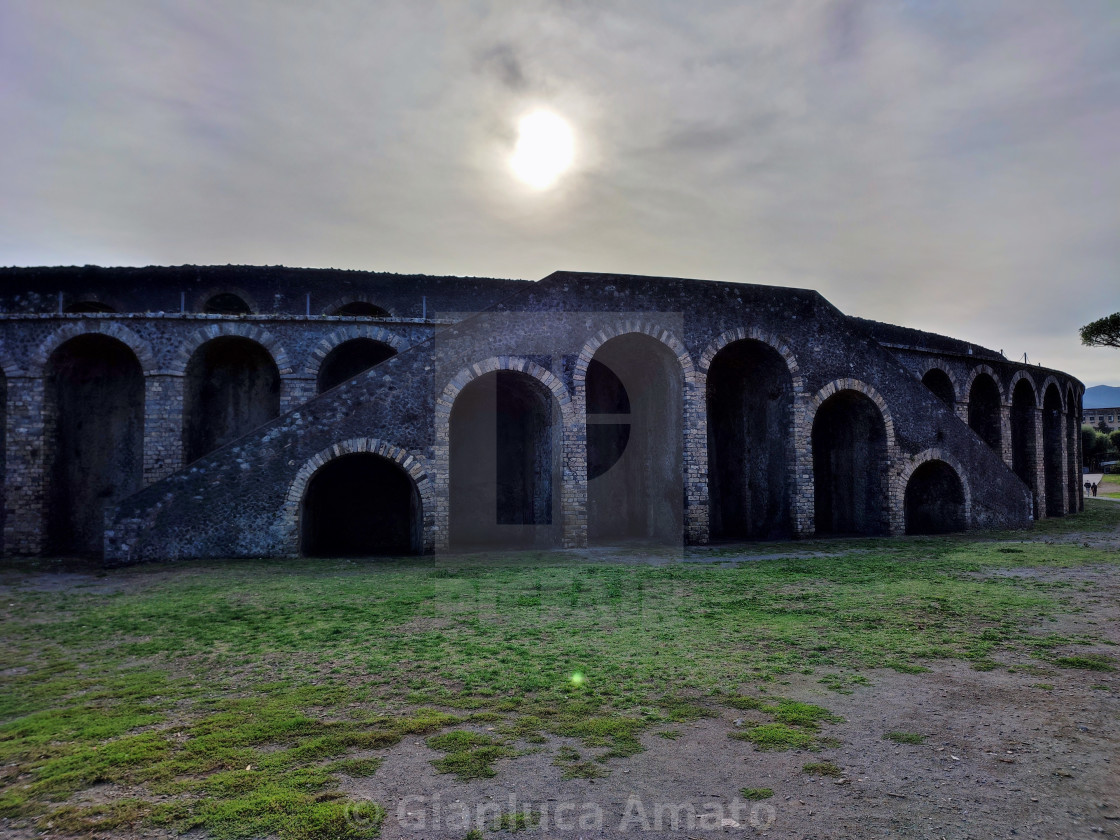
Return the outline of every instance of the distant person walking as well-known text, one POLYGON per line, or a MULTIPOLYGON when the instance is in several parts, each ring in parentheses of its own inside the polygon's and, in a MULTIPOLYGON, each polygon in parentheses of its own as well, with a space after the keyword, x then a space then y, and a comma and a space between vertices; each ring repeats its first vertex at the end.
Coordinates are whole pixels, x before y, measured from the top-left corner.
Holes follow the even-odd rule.
POLYGON ((1092 494, 1093 498, 1097 496, 1097 492, 1098 486, 1096 483, 1093 483, 1091 487, 1092 494))

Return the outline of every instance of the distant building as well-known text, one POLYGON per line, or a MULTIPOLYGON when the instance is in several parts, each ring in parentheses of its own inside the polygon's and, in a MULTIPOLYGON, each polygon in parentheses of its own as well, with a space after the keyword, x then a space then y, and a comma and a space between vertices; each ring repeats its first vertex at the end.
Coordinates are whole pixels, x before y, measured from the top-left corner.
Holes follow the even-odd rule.
POLYGON ((1096 428, 1103 422, 1110 430, 1114 431, 1120 428, 1120 406, 1116 407, 1111 407, 1090 409, 1088 408, 1084 409, 1083 418, 1083 423, 1096 428))

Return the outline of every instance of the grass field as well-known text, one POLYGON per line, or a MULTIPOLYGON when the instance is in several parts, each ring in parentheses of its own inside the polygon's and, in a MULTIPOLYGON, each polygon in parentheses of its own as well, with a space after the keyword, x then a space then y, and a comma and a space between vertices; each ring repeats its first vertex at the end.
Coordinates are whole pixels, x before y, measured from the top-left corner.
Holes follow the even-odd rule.
MULTIPOLYGON (((591 778, 606 772, 602 762, 641 751, 638 736, 652 727, 698 719, 719 706, 754 710, 764 721, 737 734, 762 747, 813 746, 829 710, 781 698, 783 675, 809 674, 835 692, 864 681, 863 671, 884 666, 911 673, 942 657, 969 660, 978 668, 998 667, 992 655, 1009 649, 1052 660, 1054 648, 1088 641, 1026 631, 1059 608, 1059 587, 1027 576, 982 574, 997 569, 1117 563, 1116 552, 1061 538, 1068 533, 1116 533, 1120 504, 1089 502, 1085 514, 1042 523, 1029 534, 816 542, 695 550, 678 563, 594 562, 575 554, 469 556, 451 563, 428 560, 187 563, 83 575, 47 574, 30 567, 6 569, 0 709, 0 818, 75 833, 132 825, 202 828, 214 837, 330 838, 376 836, 382 813, 376 805, 350 802, 337 790, 341 777, 374 774, 379 750, 417 734, 444 754, 435 767, 465 779, 488 776, 520 744, 559 735, 577 738, 595 754, 587 761, 574 754, 564 773, 591 778), (74 804, 73 795, 104 784, 114 793, 100 804, 74 804), (490 736, 462 728, 485 722, 490 736)), ((1111 659, 1097 657, 1094 667, 1113 668, 1111 659)))

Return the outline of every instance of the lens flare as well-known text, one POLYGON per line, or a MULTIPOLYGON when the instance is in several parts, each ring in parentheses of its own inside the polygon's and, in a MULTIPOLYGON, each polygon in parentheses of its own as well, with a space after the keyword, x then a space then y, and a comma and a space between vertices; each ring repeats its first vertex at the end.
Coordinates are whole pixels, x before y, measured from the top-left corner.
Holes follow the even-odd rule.
POLYGON ((518 139, 511 161, 513 172, 522 181, 535 189, 542 190, 554 185, 560 175, 570 167, 574 156, 574 143, 572 130, 565 120, 553 113, 546 111, 537 111, 522 118, 519 123, 518 139))
POLYGON ((582 685, 585 680, 584 675, 580 672, 576 672, 571 675, 570 680, 574 685, 578 686, 582 685))

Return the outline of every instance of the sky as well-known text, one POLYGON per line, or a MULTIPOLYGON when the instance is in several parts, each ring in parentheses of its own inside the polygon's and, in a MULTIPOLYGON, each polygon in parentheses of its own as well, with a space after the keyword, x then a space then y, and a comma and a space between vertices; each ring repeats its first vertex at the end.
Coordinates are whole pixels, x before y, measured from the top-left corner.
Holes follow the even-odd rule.
POLYGON ((558 269, 677 276, 817 289, 845 313, 944 333, 1072 373, 1088 384, 1120 384, 1120 350, 1081 348, 1077 328, 1120 308, 1120 3, 1115 0, 760 0, 754 1, 604 0, 218 0, 0 0, 0 265, 261 264, 538 279, 558 269), (542 108, 568 121, 573 137, 573 165, 548 189, 533 188, 514 177, 511 162, 520 118, 542 108))

